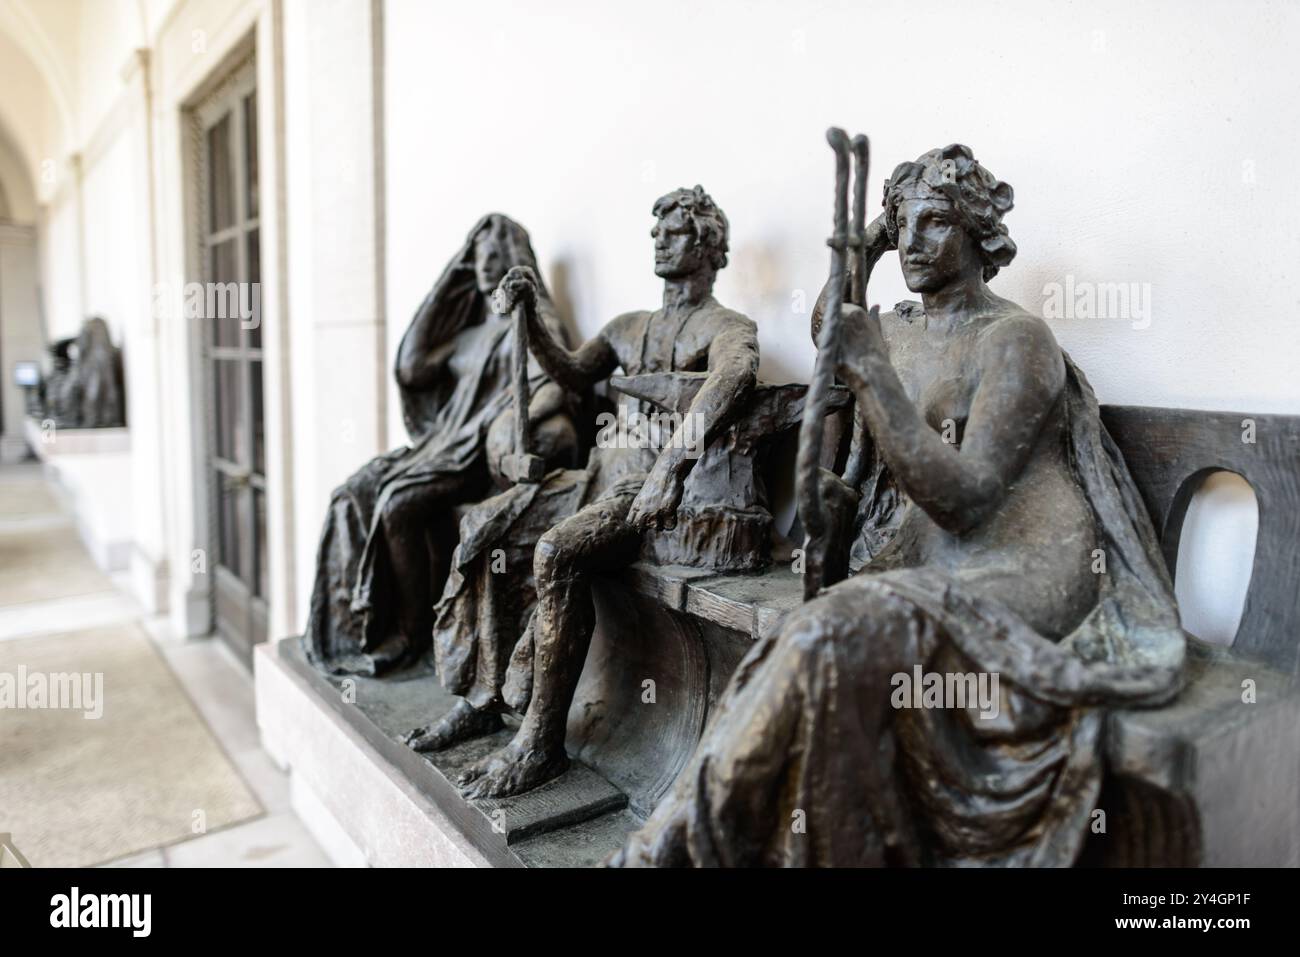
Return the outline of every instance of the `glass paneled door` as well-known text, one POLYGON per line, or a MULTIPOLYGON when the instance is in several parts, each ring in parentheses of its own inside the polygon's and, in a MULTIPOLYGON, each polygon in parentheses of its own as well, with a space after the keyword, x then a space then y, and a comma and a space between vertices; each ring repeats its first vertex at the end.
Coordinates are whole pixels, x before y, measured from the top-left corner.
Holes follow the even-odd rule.
POLYGON ((197 112, 199 256, 206 293, 200 339, 208 407, 205 475, 209 492, 209 559, 217 634, 250 665, 253 645, 267 638, 267 578, 265 454, 263 420, 263 363, 261 323, 256 77, 250 62, 225 83, 197 112))

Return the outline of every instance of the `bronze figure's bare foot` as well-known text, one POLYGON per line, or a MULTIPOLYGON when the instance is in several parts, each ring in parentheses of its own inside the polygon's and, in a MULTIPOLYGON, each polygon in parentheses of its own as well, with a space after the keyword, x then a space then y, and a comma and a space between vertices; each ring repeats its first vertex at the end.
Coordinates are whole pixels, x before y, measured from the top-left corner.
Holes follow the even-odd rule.
POLYGON ((419 727, 402 736, 402 742, 418 752, 440 751, 464 741, 494 732, 504 725, 499 713, 476 709, 465 700, 461 699, 441 718, 432 724, 419 727))
POLYGON ((471 800, 512 796, 528 791, 560 776, 569 767, 569 759, 561 743, 556 750, 535 748, 516 739, 506 746, 478 761, 461 774, 457 781, 465 798, 471 800))

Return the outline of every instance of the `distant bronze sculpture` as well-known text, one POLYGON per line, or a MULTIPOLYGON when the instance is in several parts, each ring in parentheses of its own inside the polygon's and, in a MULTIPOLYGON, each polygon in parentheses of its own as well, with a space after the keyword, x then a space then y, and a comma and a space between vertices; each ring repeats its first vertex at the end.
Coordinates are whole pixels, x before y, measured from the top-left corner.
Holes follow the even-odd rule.
POLYGON ((57 341, 49 348, 53 369, 42 384, 44 396, 43 413, 60 428, 112 428, 125 426, 125 405, 121 351, 113 344, 107 323, 102 317, 91 317, 85 321, 78 336, 57 341))
MULTIPOLYGON (((498 213, 480 219, 424 300, 400 343, 395 371, 411 445, 373 459, 333 493, 319 548, 305 646, 312 663, 332 673, 380 674, 419 656, 429 648, 433 601, 442 584, 455 538, 454 504, 477 501, 510 481, 503 470, 513 449, 511 318, 493 311, 489 297, 509 268, 537 266, 527 232, 518 224, 498 213)), ((529 437, 539 456, 553 465, 571 465, 579 449, 568 396, 538 371, 522 369, 520 387, 528 388, 529 437)), ((565 333, 544 286, 537 280, 538 324, 563 342, 565 333)))
POLYGON ((464 699, 432 726, 413 731, 407 741, 418 750, 435 750, 500 727, 499 712, 508 707, 525 715, 511 744, 469 769, 459 780, 469 798, 497 797, 526 791, 558 776, 567 766, 565 723, 593 631, 590 575, 628 565, 645 551, 681 549, 683 541, 722 561, 737 555, 735 550, 704 544, 718 537, 744 540, 756 517, 745 501, 733 498, 725 468, 684 500, 689 478, 701 460, 690 449, 707 449, 732 426, 754 391, 758 361, 756 327, 751 320, 720 305, 711 295, 716 273, 727 264, 728 224, 723 212, 699 186, 670 192, 654 204, 655 273, 665 281, 662 308, 621 314, 573 353, 538 321, 539 285, 530 269, 511 270, 498 290, 501 311, 522 304, 526 310, 534 355, 555 381, 575 391, 588 388, 620 368, 627 374, 619 402, 627 416, 645 414, 657 394, 661 405, 684 410, 671 436, 655 444, 609 435, 593 449, 586 469, 555 472, 540 485, 517 488, 473 508, 463 523, 458 557, 441 604, 434 647, 443 685, 464 699), (511 628, 535 593, 536 607, 521 637, 511 628), (502 565, 495 575, 484 558, 489 544, 502 550, 502 565), (704 373, 695 382, 653 378, 653 374, 704 373), (712 491, 715 508, 701 502, 712 491))
POLYGON ((37 414, 54 421, 56 425, 61 421, 71 422, 70 410, 65 408, 64 394, 70 390, 69 379, 73 364, 73 353, 76 341, 76 336, 57 339, 46 348, 50 359, 50 369, 43 376, 40 385, 40 407, 37 414))
POLYGON ((854 575, 823 590, 814 579, 810 598, 741 661, 693 757, 646 823, 610 862, 616 865, 1069 865, 1078 856, 1100 788, 1102 709, 1164 703, 1182 686, 1185 640, 1155 534, 1122 457, 1101 424, 1094 391, 1042 322, 985 285, 1017 250, 1001 220, 1012 207, 1012 189, 989 174, 964 146, 952 145, 899 165, 885 185, 884 214, 866 228, 857 209, 853 229, 847 223, 848 140, 834 130, 838 174, 832 279, 814 313, 814 338, 856 397, 863 428, 856 431, 851 485, 800 454, 800 502, 818 501, 828 546, 819 575, 840 563, 854 575), (908 288, 922 297, 884 315, 863 309, 867 270, 885 250, 896 248, 908 288), (918 674, 1000 677, 986 706, 898 693, 918 674), (819 336, 822 321, 839 333, 819 336))

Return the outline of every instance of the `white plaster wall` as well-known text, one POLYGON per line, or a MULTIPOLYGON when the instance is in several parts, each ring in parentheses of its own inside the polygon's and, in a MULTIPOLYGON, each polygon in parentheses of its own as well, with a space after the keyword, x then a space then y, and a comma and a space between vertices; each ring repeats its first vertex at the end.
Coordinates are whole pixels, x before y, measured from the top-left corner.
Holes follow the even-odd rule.
MULTIPOLYGON (((286 276, 292 305, 286 318, 294 347, 290 357, 294 369, 284 385, 295 416, 295 427, 287 439, 294 466, 295 492, 288 504, 295 530, 292 560, 299 585, 291 615, 293 623, 289 630, 298 632, 305 626, 313 569, 314 552, 332 475, 317 473, 320 421, 317 404, 318 370, 313 354, 313 318, 319 309, 314 281, 314 246, 318 240, 314 223, 314 203, 305 200, 314 193, 315 170, 310 160, 312 152, 312 110, 287 109, 284 121, 289 185, 286 225, 289 246, 286 276)), ((284 14, 285 99, 292 104, 307 102, 311 94, 311 35, 306 26, 312 12, 305 3, 286 3, 284 14)), ((370 389, 358 389, 353 397, 366 394, 370 389)), ((352 453, 363 458, 367 453, 359 449, 352 453)))
MULTIPOLYGON (((133 503, 128 560, 134 591, 144 607, 155 613, 167 609, 165 585, 167 567, 165 493, 160 406, 167 402, 161 393, 158 371, 158 303, 167 301, 154 293, 149 135, 143 74, 137 69, 113 70, 103 77, 105 85, 116 93, 100 116, 93 148, 83 155, 82 200, 84 208, 86 313, 105 317, 123 350, 127 424, 132 436, 130 463, 119 499, 133 503)), ((120 65, 135 63, 130 37, 121 37, 116 50, 123 53, 120 65)), ((100 56, 101 66, 116 57, 100 56)))
POLYGON ((15 364, 22 361, 40 362, 44 353, 40 330, 36 296, 38 269, 34 229, 0 224, 0 358, 1 368, 0 392, 3 396, 3 420, 0 425, 3 443, 0 449, 6 457, 20 457, 24 454, 23 423, 25 416, 25 391, 14 382, 15 364))
POLYGON ((35 224, 36 218, 35 196, 27 170, 16 147, 12 145, 4 131, 0 129, 0 188, 7 208, 0 215, 0 404, 3 408, 3 419, 0 423, 0 459, 8 460, 26 455, 26 444, 23 438, 23 422, 25 410, 25 391, 14 380, 15 364, 22 361, 40 361, 44 353, 37 294, 39 279, 39 260, 35 224))
POLYGON ((31 226, 37 221, 38 213, 33 185, 19 147, 14 144, 5 130, 0 127, 0 189, 3 193, 6 212, 0 214, 12 222, 31 226))
POLYGON ((61 191, 59 202, 45 208, 40 236, 43 312, 48 341, 76 334, 82 320, 81 271, 78 216, 75 188, 61 191))
POLYGON ((390 364, 385 355, 382 206, 377 177, 382 175, 376 148, 376 73, 372 0, 291 0, 285 4, 285 49, 288 263, 291 389, 295 428, 286 439, 292 443, 294 482, 294 549, 297 588, 292 618, 285 623, 295 633, 305 626, 320 531, 331 492, 364 462, 386 448, 384 405, 390 364))
POLYGON ((76 16, 77 66, 76 87, 78 126, 82 137, 91 137, 118 104, 118 99, 122 86, 122 71, 134 49, 147 45, 144 33, 144 22, 139 0, 82 0, 76 16))
POLYGON ((141 168, 143 157, 136 140, 144 130, 127 127, 117 132, 104 151, 83 173, 83 200, 85 212, 85 307, 88 315, 100 315, 107 321, 115 343, 122 345, 127 331, 133 337, 145 322, 151 307, 146 179, 141 168))
MULTIPOLYGON (((1024 0, 992 6, 955 2, 666 2, 632 5, 565 0, 544 4, 434 6, 417 0, 387 0, 386 29, 389 356, 420 297, 478 215, 499 208, 527 225, 548 275, 567 277, 560 292, 574 302, 577 329, 588 335, 621 310, 656 305, 660 291, 651 271, 650 204, 668 189, 702 183, 726 209, 732 225, 732 263, 718 281, 718 297, 758 321, 767 379, 806 379, 813 360, 805 311, 826 277, 833 164, 823 133, 832 123, 872 136, 871 209, 878 210, 881 182, 897 163, 953 141, 968 143, 989 169, 1016 188, 1017 207, 1007 220, 1021 254, 993 283, 994 290, 1042 314, 1047 283, 1149 283, 1150 316, 1051 320, 1059 340, 1084 367, 1103 402, 1300 414, 1300 330, 1293 287, 1300 237, 1293 224, 1300 191, 1289 164, 1299 145, 1300 7, 1279 1, 1046 4, 1024 0)), ((889 305, 908 296, 894 261, 885 261, 872 281, 871 300, 889 305)), ((1250 523, 1254 503, 1237 493, 1211 511, 1231 536, 1250 523)), ((1210 550, 1208 582, 1224 580, 1239 562, 1232 549, 1210 550)), ((396 401, 390 401, 390 437, 402 436, 396 401)), ((1238 598, 1224 588, 1215 598, 1229 611, 1238 598)))

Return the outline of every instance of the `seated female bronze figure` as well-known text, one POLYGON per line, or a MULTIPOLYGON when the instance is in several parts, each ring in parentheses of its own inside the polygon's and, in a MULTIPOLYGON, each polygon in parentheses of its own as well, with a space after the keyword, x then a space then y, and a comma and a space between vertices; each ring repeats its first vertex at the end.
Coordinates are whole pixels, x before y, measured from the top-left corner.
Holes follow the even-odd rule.
MULTIPOLYGON (((434 598, 442 587, 456 534, 452 505, 480 500, 508 484, 501 472, 501 459, 511 451, 511 319, 493 314, 491 294, 510 267, 537 266, 526 230, 503 215, 492 214, 479 220, 424 300, 401 341, 395 368, 405 420, 413 444, 373 459, 334 491, 320 543, 305 646, 312 663, 331 673, 378 674, 417 657, 430 647, 434 598)), ((530 371, 530 417, 535 451, 552 466, 570 465, 579 450, 567 396, 534 366, 530 371)), ((553 335, 566 336, 547 292, 539 290, 539 308, 553 335)))
POLYGON ((1102 708, 1159 703, 1180 689, 1185 642, 1155 535, 1121 457, 1100 423, 1095 394, 1042 320, 990 291, 986 283, 1017 251, 1001 221, 1012 205, 1012 190, 977 163, 968 147, 953 145, 899 166, 885 186, 884 214, 866 232, 875 254, 896 247, 908 288, 922 297, 876 319, 858 306, 844 306, 838 376, 853 389, 868 439, 866 478, 844 493, 859 500, 845 539, 852 575, 790 613, 775 636, 758 642, 738 667, 693 758, 645 825, 610 862, 619 865, 1069 865, 1081 849, 1100 786, 1102 708), (900 707, 897 677, 925 673, 998 675, 995 706, 900 707))

